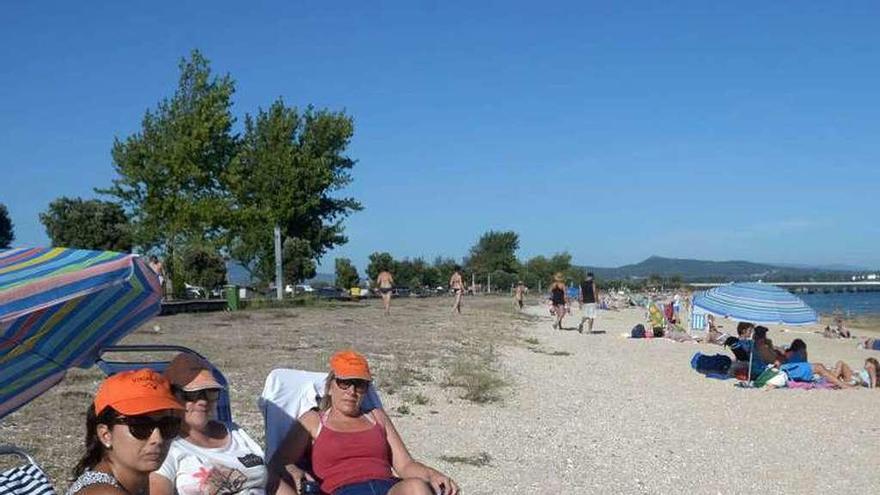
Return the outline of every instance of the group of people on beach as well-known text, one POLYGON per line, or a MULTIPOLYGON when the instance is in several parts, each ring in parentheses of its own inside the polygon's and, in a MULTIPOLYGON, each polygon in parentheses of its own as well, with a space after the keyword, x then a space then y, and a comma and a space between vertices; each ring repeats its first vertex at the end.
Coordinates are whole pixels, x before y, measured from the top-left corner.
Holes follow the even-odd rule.
POLYGON ((265 458, 263 448, 239 426, 214 420, 214 412, 224 388, 214 377, 210 364, 189 352, 177 355, 162 374, 148 368, 121 372, 104 379, 87 409, 85 446, 81 457, 73 470, 74 478, 67 495, 190 495, 275 494, 286 495, 323 493, 333 495, 458 495, 458 485, 446 475, 413 459, 388 415, 380 408, 364 411, 361 406, 374 378, 365 357, 355 351, 339 351, 329 359, 329 371, 318 407, 301 415, 270 460, 265 458))
POLYGON ((718 331, 713 322, 711 322, 707 341, 728 347, 736 358, 728 373, 745 381, 749 381, 758 377, 770 367, 774 372, 783 372, 789 381, 810 383, 822 380, 840 388, 864 387, 875 388, 880 377, 880 363, 873 357, 867 358, 861 368, 856 370, 843 361, 837 361, 833 367, 809 360, 806 343, 800 338, 794 339, 787 348, 777 347, 768 336, 769 331, 767 327, 745 322, 738 322, 736 336, 728 336, 718 331))
MULTIPOLYGON (((391 272, 387 270, 382 270, 378 275, 376 281, 376 285, 383 301, 383 309, 386 316, 390 315, 391 300, 394 292, 394 278, 391 272)), ((452 308, 454 312, 461 314, 462 306, 462 299, 465 288, 460 266, 455 265, 449 281, 449 288, 453 295, 454 299, 452 308)))
MULTIPOLYGON (((577 288, 576 292, 581 314, 580 322, 577 328, 579 333, 583 333, 585 323, 589 333, 593 333, 598 308, 599 292, 592 272, 588 272, 577 288)), ((562 273, 556 273, 549 289, 550 312, 554 317, 553 329, 563 330, 563 318, 572 312, 572 301, 562 273)))

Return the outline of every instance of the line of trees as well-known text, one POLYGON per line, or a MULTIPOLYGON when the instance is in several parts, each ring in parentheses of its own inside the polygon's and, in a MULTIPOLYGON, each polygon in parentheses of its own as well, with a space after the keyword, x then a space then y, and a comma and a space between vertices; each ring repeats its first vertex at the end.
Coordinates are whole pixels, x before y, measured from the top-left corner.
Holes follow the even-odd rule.
POLYGON ((280 228, 285 280, 298 282, 315 276, 317 263, 327 250, 346 242, 342 220, 362 207, 356 199, 336 195, 352 181, 350 172, 356 162, 346 153, 355 129, 352 118, 344 113, 310 107, 300 109, 286 105, 280 97, 267 108, 244 116, 243 131, 236 134, 232 107, 235 83, 230 75, 215 76, 206 58, 197 49, 180 62, 180 75, 176 91, 144 114, 139 132, 113 142, 111 156, 117 176, 109 187, 95 189, 112 201, 62 197, 52 202, 40 218, 55 246, 126 251, 133 249, 162 256, 176 293, 182 291, 185 281, 212 287, 224 280, 226 259, 238 261, 257 280, 268 282, 274 277, 273 228, 280 228))
POLYGON ((10 247, 15 238, 13 221, 12 222, 6 206, 2 203, 0 203, 0 249, 4 249, 10 247))

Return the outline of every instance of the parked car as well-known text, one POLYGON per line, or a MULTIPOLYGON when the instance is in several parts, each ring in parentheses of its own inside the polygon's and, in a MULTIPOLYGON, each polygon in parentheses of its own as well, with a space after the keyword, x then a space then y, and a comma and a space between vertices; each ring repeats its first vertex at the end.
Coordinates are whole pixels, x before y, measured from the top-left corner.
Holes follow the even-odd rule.
POLYGON ((307 284, 303 284, 291 285, 289 284, 285 286, 285 294, 291 295, 307 293, 314 293, 314 288, 307 284))
POLYGON ((317 297, 328 299, 347 299, 351 296, 344 290, 333 287, 323 287, 318 289, 314 292, 317 297))
POLYGON ((409 287, 401 286, 402 287, 397 287, 394 289, 393 296, 398 297, 408 297, 411 295, 411 291, 409 287))

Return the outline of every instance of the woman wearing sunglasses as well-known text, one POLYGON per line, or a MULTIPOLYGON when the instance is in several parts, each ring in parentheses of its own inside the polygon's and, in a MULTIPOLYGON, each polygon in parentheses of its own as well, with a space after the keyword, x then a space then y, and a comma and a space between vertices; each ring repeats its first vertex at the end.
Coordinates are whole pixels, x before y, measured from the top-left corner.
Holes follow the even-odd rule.
MULTIPOLYGON (((188 353, 180 353, 173 359, 164 373, 184 408, 184 416, 179 437, 172 442, 169 453, 161 467, 150 476, 150 495, 210 495, 222 494, 265 495, 268 475, 262 448, 243 430, 234 425, 227 425, 214 419, 215 409, 223 387, 214 377, 209 364, 198 356, 188 353)), ((289 495, 294 494, 289 485, 281 484, 275 493, 289 495)))
POLYGON ((161 466, 168 452, 171 440, 177 436, 181 422, 179 412, 182 408, 173 395, 168 381, 155 371, 144 369, 135 371, 122 372, 107 378, 101 384, 87 412, 85 446, 85 452, 73 471, 75 480, 68 490, 68 495, 132 495, 148 493, 150 473, 161 466))
POLYGON ((372 379, 366 358, 353 351, 340 351, 330 358, 331 370, 327 377, 324 395, 319 406, 320 412, 308 411, 298 419, 300 427, 292 429, 282 443, 272 464, 274 473, 280 476, 285 469, 299 489, 304 480, 314 481, 313 477, 296 466, 311 444, 311 464, 315 477, 320 480, 321 492, 333 495, 429 495, 436 494, 455 495, 459 493, 457 484, 446 475, 413 459, 388 416, 380 408, 364 413, 361 409, 361 404, 369 388, 372 379))

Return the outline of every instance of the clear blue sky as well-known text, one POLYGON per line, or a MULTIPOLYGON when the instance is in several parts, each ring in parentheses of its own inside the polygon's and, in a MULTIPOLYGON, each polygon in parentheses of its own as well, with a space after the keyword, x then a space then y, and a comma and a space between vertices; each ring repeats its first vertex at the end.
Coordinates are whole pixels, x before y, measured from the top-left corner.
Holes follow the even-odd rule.
POLYGON ((113 139, 137 131, 144 111, 175 90, 178 60, 195 47, 202 50, 218 73, 229 72, 237 82, 234 111, 239 118, 282 95, 288 104, 346 109, 357 120, 351 155, 359 160, 349 192, 366 206, 346 222, 350 243, 326 256, 323 267, 331 267, 334 256, 349 256, 362 268, 370 251, 387 250, 398 256, 462 256, 485 229, 513 229, 521 234, 521 257, 569 250, 577 263, 612 266, 638 261, 650 255, 803 263, 847 263, 880 267, 880 159, 880 51, 880 4, 873 2, 549 2, 174 2, 18 2, 4 5, 0 23, 0 200, 10 208, 20 246, 48 243, 37 215, 58 195, 93 197, 92 187, 108 185, 114 175, 109 152, 113 139))

